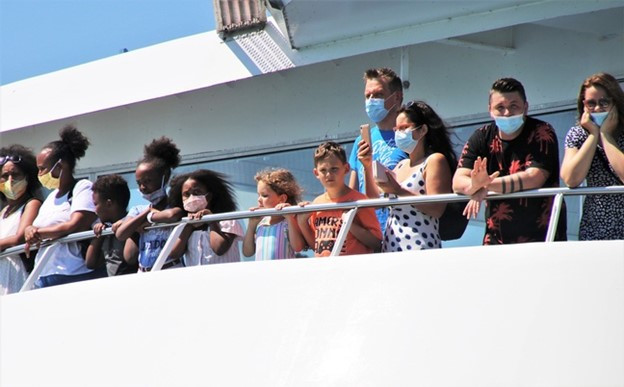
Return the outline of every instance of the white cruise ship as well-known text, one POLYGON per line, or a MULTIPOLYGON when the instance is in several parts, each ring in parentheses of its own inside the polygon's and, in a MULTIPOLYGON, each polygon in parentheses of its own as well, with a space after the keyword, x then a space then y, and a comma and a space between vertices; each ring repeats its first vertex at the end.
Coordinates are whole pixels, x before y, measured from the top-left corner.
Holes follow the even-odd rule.
MULTIPOLYGON (((0 297, 0 386, 436 386, 624 386, 624 241, 577 242, 581 201, 578 195, 566 196, 569 241, 489 247, 480 246, 484 227, 483 218, 471 221, 464 236, 436 251, 212 265, 101 279, 0 297)), ((576 120, 576 96, 582 79, 601 70, 624 80, 624 0, 498 0, 476 1, 268 0, 214 1, 218 29, 0 86, 0 145, 23 143, 36 150, 56 137, 60 128, 73 122, 93 143, 78 165, 77 175, 94 180, 101 175, 119 172, 130 183, 134 205, 141 201, 133 174, 145 143, 166 134, 182 151, 183 161, 176 174, 204 167, 228 174, 236 189, 240 210, 256 203, 255 172, 269 166, 287 166, 302 184, 309 200, 322 190, 312 173, 312 150, 326 139, 341 143, 349 150, 361 124, 365 122, 362 72, 371 67, 393 67, 404 81, 404 100, 425 99, 452 127, 458 150, 474 130, 489 120, 486 97, 493 80, 507 75, 519 79, 526 88, 531 115, 551 123, 556 130, 562 156, 564 135, 576 120)))

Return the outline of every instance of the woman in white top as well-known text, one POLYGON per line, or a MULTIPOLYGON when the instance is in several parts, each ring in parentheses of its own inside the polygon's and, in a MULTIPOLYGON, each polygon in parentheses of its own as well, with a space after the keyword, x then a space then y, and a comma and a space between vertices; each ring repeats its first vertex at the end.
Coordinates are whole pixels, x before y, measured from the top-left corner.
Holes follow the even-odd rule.
MULTIPOLYGON (((395 140, 397 147, 409 154, 409 158, 400 161, 392 171, 381 170, 383 181, 375 180, 372 170, 372 151, 364 140, 359 143, 358 156, 365 168, 366 189, 368 198, 379 198, 379 190, 399 196, 405 196, 452 193, 452 178, 457 162, 448 134, 447 129, 442 120, 429 105, 421 101, 411 101, 400 109, 396 121, 395 140)), ((381 251, 402 251, 441 248, 439 221, 446 207, 446 203, 430 203, 426 204, 392 206, 390 215, 387 220, 381 251)))
MULTIPOLYGON (((87 138, 73 126, 67 126, 60 131, 60 139, 45 145, 37 156, 37 165, 39 172, 39 180, 43 186, 51 191, 41 206, 39 213, 32 225, 26 228, 26 240, 29 245, 36 245, 45 240, 57 239, 77 232, 91 230, 91 224, 96 220, 95 209, 92 197, 91 182, 87 180, 76 180, 73 174, 77 160, 84 156, 87 148, 90 144, 87 138)), ((65 243, 53 246, 52 257, 43 270, 35 286, 45 287, 106 276, 105 269, 93 270, 87 268, 84 258, 84 251, 89 241, 65 243)), ((45 249, 41 249, 37 255, 36 262, 40 259, 45 249)))
MULTIPOLYGON (((37 178, 37 168, 34 153, 20 145, 13 145, 8 147, 0 149, 0 199, 7 204, 0 211, 0 251, 24 243, 25 239, 25 230, 27 226, 31 225, 37 215, 41 205, 40 192, 40 184, 37 178)), ((25 267, 19 255, 15 254, 4 258, 0 258, 0 295, 18 292, 21 288, 27 276, 25 267)))

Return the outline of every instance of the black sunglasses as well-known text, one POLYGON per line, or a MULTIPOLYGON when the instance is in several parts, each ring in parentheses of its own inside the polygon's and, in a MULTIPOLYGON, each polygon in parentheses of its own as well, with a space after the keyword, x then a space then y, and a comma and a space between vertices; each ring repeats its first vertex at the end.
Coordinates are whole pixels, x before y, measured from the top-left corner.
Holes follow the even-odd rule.
POLYGON ((10 161, 14 163, 18 163, 22 160, 21 156, 17 155, 3 155, 5 156, 0 156, 0 165, 3 165, 10 161))

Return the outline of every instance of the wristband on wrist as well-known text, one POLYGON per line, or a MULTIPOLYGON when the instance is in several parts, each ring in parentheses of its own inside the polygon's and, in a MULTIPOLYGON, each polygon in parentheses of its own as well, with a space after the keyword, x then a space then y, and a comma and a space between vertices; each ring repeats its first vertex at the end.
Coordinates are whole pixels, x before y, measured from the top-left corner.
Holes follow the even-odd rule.
POLYGON ((152 218, 154 214, 153 212, 149 212, 147 215, 146 219, 148 223, 152 224, 156 224, 155 223, 152 218))

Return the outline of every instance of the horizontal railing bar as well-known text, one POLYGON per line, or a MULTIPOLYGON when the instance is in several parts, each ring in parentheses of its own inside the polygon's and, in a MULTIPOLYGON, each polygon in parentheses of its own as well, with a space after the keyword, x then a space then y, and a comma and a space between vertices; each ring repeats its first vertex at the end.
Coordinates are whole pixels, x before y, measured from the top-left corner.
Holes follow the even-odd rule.
MULTIPOLYGON (((296 206, 289 206, 281 210, 269 209, 264 209, 252 211, 247 210, 207 215, 198 220, 191 220, 185 217, 180 222, 153 225, 145 229, 172 227, 182 223, 204 223, 225 220, 291 214, 303 213, 315 211, 373 207, 385 207, 395 205, 418 204, 444 202, 464 202, 470 200, 469 196, 454 194, 441 194, 437 195, 429 195, 371 199, 360 200, 353 202, 314 204, 309 204, 304 207, 296 206)), ((494 200, 512 198, 521 198, 551 196, 561 193, 565 196, 570 196, 604 194, 624 194, 624 185, 622 186, 596 187, 568 188, 542 188, 534 190, 523 191, 507 194, 489 193, 486 200, 494 200)), ((42 243, 40 247, 44 247, 52 243, 67 243, 90 239, 95 236, 93 231, 75 233, 59 239, 42 243)), ((23 244, 5 250, 0 254, 0 258, 10 255, 25 252, 23 244)), ((108 229, 102 231, 102 236, 111 235, 112 231, 108 229)), ((37 248, 31 246, 31 250, 37 248)))

